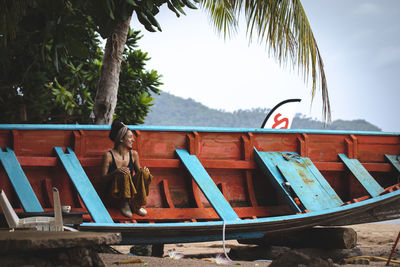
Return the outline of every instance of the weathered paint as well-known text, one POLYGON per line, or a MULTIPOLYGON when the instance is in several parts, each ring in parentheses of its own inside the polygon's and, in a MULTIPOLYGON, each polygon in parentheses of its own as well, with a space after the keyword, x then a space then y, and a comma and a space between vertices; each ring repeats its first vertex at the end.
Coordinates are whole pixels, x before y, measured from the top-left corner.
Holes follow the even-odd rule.
MULTIPOLYGON (((336 207, 341 206, 343 203, 321 174, 315 170, 311 171, 310 169, 313 164, 301 157, 294 153, 280 152, 259 152, 263 159, 263 163, 268 166, 271 171, 269 172, 274 175, 269 177, 282 181, 285 180, 290 183, 290 187, 298 197, 307 210, 311 212, 326 209, 330 209, 336 207), (283 174, 284 179, 281 178, 280 174, 283 174)), ((294 198, 294 195, 289 197, 294 198)))
POLYGON ((296 168, 291 164, 287 162, 280 162, 277 166, 283 175, 290 184, 291 187, 305 207, 310 212, 333 208, 339 206, 343 203, 338 201, 337 202, 337 198, 331 198, 326 192, 320 185, 313 175, 306 173, 305 169, 299 171, 299 168, 296 168))
POLYGON ((274 161, 275 159, 274 155, 273 155, 268 152, 261 152, 254 148, 255 156, 255 160, 260 167, 270 180, 279 194, 281 194, 288 205, 296 212, 302 212, 298 205, 294 202, 293 197, 290 192, 284 185, 286 181, 280 172, 277 167, 277 162, 274 161))
POLYGON ((374 197, 380 195, 384 190, 368 172, 357 159, 349 159, 346 155, 342 154, 339 154, 340 159, 344 162, 347 167, 356 178, 364 187, 368 192, 370 195, 374 197))
POLYGON ((315 178, 316 181, 321 187, 325 193, 327 198, 328 198, 334 203, 333 206, 340 206, 344 204, 343 202, 337 194, 323 176, 310 159, 306 157, 302 157, 303 165, 304 166, 311 177, 315 178))

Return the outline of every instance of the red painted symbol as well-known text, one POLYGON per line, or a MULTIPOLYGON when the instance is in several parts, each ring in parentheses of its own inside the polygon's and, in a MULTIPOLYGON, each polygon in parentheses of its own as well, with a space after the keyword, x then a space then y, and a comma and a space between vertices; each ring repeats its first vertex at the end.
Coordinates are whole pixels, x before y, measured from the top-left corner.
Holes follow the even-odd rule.
POLYGON ((281 119, 279 119, 282 115, 283 114, 279 113, 275 115, 274 120, 275 123, 272 126, 273 129, 275 129, 280 125, 283 123, 284 123, 286 124, 282 127, 279 128, 282 129, 288 129, 289 123, 289 122, 288 118, 285 117, 281 119))

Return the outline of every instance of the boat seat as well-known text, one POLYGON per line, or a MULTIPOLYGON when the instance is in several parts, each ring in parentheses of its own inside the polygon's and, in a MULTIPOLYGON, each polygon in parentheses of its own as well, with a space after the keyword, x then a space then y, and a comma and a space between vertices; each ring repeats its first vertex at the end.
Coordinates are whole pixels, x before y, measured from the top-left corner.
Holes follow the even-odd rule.
POLYGON ((400 173, 400 155, 391 155, 385 154, 385 157, 397 171, 398 172, 400 173))
POLYGON ((309 158, 299 156, 293 152, 262 152, 254 148, 255 154, 255 160, 260 167, 267 175, 274 186, 279 191, 291 208, 295 211, 301 211, 299 207, 293 199, 297 196, 305 208, 310 212, 323 210, 338 207, 344 204, 343 202, 322 175, 309 158))
POLYGON ((14 152, 10 147, 6 147, 6 153, 0 148, 0 160, 21 203, 23 208, 27 212, 42 212, 44 211, 31 186, 14 152))
POLYGON ((186 150, 182 149, 177 149, 176 151, 179 157, 196 182, 199 187, 208 200, 222 220, 226 221, 235 220, 240 220, 240 219, 223 195, 207 172, 198 159, 195 155, 190 155, 186 150))
POLYGON ((94 221, 98 223, 113 223, 112 219, 97 193, 89 179, 72 149, 68 147, 67 150, 68 153, 64 153, 61 147, 54 147, 57 154, 73 183, 85 205, 91 216, 94 221))
POLYGON ((378 196, 382 193, 384 192, 384 188, 379 185, 378 183, 369 173, 357 159, 352 159, 348 158, 345 154, 338 154, 339 157, 350 171, 372 197, 378 196))

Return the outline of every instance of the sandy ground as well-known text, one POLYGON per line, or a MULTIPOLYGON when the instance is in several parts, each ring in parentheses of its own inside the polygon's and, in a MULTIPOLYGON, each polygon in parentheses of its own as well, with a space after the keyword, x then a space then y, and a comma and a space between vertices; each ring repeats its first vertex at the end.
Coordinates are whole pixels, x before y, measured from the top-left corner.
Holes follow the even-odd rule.
MULTIPOLYGON (((182 244, 169 244, 164 246, 164 258, 136 256, 128 255, 130 246, 116 246, 115 248, 125 254, 99 254, 107 266, 217 266, 216 259, 217 255, 224 253, 223 247, 221 242, 188 243, 182 244), (171 258, 168 252, 173 250, 184 255, 183 259, 175 259, 171 258), (140 260, 140 263, 121 263, 124 261, 131 261, 133 260, 140 260)), ((400 224, 396 225, 390 224, 363 224, 350 226, 357 232, 358 238, 358 247, 364 256, 369 256, 388 257, 397 236, 400 230, 400 224)), ((271 262, 259 261, 235 261, 230 264, 240 266, 268 266, 271 262)), ((232 248, 250 246, 239 244, 237 241, 231 240, 226 242, 227 253, 232 248)), ((370 261, 369 265, 355 264, 341 265, 350 267, 363 266, 384 266, 385 262, 370 261)), ((400 258, 400 254, 395 254, 393 258, 400 258)), ((396 248, 400 251, 400 243, 396 248)), ((400 266, 399 264, 391 266, 400 266)))

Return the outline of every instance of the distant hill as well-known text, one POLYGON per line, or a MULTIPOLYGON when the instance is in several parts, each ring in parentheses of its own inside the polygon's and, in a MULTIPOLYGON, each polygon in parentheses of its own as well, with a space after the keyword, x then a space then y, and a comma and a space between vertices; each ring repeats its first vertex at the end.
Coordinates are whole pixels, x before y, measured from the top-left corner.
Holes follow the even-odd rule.
MULTIPOLYGON (((186 99, 164 92, 159 95, 154 95, 154 104, 145 121, 145 125, 176 126, 195 126, 226 127, 255 128, 260 127, 270 109, 257 108, 249 110, 240 110, 232 112, 228 112, 209 108, 202 104, 191 99, 186 99)), ((293 129, 319 129, 342 130, 375 131, 381 131, 381 129, 370 123, 362 119, 349 121, 343 120, 335 120, 327 127, 320 121, 310 118, 298 113, 295 117, 292 126, 293 129)))

